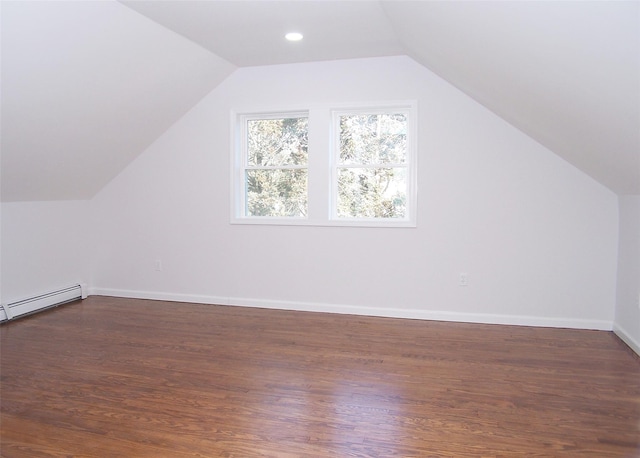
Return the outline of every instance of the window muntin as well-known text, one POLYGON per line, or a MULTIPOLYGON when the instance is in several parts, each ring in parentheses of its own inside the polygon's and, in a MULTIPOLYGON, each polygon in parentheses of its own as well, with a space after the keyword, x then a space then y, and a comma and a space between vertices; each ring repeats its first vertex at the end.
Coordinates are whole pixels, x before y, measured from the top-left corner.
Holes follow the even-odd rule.
POLYGON ((336 220, 367 221, 410 221, 413 195, 413 185, 411 164, 412 153, 408 136, 410 123, 410 109, 401 107, 388 107, 376 109, 362 109, 346 111, 334 111, 333 122, 336 140, 333 154, 332 193, 332 218, 336 220))
POLYGON ((267 115, 241 115, 241 123, 243 184, 242 203, 244 217, 293 218, 305 218, 308 213, 308 119, 307 113, 291 113, 267 115))

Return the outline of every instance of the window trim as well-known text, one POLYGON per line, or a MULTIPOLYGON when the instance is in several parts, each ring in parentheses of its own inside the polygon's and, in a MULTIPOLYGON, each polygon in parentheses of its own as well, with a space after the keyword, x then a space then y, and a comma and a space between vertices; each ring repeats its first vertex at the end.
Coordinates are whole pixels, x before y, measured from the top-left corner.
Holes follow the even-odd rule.
POLYGON ((416 101, 411 102, 393 102, 381 104, 362 104, 351 107, 344 107, 331 109, 331 140, 330 163, 330 184, 329 193, 330 199, 329 220, 332 225, 385 227, 416 227, 417 189, 417 168, 416 164, 417 150, 416 136, 417 132, 416 125, 416 101), (403 218, 357 218, 338 217, 337 212, 338 188, 338 170, 342 168, 396 168, 401 167, 406 168, 407 191, 406 195, 407 201, 407 216, 403 218), (407 115, 407 127, 406 160, 405 164, 395 164, 375 165, 357 164, 343 165, 339 163, 340 149, 340 116, 356 114, 388 114, 391 113, 402 113, 407 115))
MULTIPOLYGON (((261 216, 251 216, 247 214, 247 193, 245 176, 247 170, 306 170, 309 174, 309 161, 306 166, 289 165, 285 166, 253 167, 248 164, 247 124, 250 120, 260 120, 290 118, 309 118, 309 110, 289 110, 281 111, 236 113, 232 124, 234 132, 233 136, 234 144, 232 151, 232 222, 256 224, 291 224, 295 221, 305 221, 308 217, 294 216, 283 217, 261 216)), ((307 184, 307 198, 309 196, 307 184)))
POLYGON ((230 224, 255 225, 353 227, 390 228, 417 228, 417 181, 418 113, 416 100, 396 101, 313 104, 303 107, 264 109, 232 109, 230 113, 230 224), (391 110, 399 110, 408 114, 407 137, 407 217, 402 219, 390 218, 333 218, 337 193, 333 191, 334 163, 338 152, 336 148, 336 136, 339 135, 334 126, 334 113, 357 112, 365 112, 370 113, 376 111, 387 114, 391 110), (308 175, 308 212, 306 217, 280 217, 246 216, 246 194, 243 163, 246 159, 246 127, 241 128, 241 123, 249 119, 261 119, 291 117, 297 115, 308 116, 309 135, 307 171, 308 175))

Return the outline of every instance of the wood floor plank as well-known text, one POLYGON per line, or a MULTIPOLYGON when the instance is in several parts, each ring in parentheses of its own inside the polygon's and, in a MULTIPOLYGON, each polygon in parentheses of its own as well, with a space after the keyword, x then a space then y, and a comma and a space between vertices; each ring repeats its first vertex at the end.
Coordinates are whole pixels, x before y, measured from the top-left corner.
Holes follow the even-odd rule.
POLYGON ((610 332, 436 322, 94 297, 0 326, 0 456, 5 457, 217 457, 423 457, 548 456, 640 457, 640 359, 610 332))

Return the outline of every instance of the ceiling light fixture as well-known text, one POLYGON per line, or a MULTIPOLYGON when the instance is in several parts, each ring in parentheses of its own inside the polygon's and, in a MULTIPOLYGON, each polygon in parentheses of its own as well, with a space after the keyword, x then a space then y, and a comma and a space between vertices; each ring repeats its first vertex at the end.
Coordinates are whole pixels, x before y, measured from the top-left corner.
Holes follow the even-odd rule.
POLYGON ((303 35, 301 33, 295 32, 290 32, 285 35, 285 38, 289 41, 299 41, 303 39, 303 35))

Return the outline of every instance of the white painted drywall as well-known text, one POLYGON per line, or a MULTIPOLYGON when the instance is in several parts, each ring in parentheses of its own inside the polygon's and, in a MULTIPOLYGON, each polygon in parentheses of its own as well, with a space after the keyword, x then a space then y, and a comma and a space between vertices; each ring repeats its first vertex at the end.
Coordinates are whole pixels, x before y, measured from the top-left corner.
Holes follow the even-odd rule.
POLYGON ((406 47, 406 53, 529 135, 619 194, 640 194, 640 138, 637 133, 640 119, 640 1, 485 1, 391 1, 381 3, 399 39, 406 47))
POLYGON ((619 196, 619 212, 620 216, 619 233, 618 274, 617 281, 617 296, 615 316, 615 330, 636 352, 640 353, 640 196, 619 196))
POLYGON ((18 202, 1 204, 1 236, 0 241, 1 253, 0 301, 4 304, 89 281, 89 228, 87 220, 89 201, 47 201, 45 202, 18 202))
POLYGON ((210 52, 115 1, 1 2, 2 74, 1 201, 31 201, 89 199, 170 126, 236 68, 210 52))
POLYGON ((616 195, 409 58, 393 57, 238 69, 171 128, 95 197, 91 203, 96 235, 93 292, 104 294, 385 315, 560 326, 612 328, 615 298, 618 225, 616 195), (229 225, 230 180, 230 111, 267 108, 310 107, 318 103, 345 103, 416 98, 419 104, 419 171, 418 228, 406 229, 256 226, 229 225), (458 272, 468 272, 469 286, 458 287, 458 272), (162 270, 156 270, 156 260, 162 260, 162 270))

